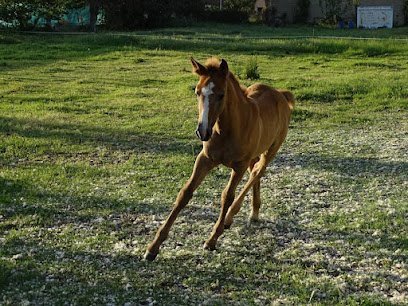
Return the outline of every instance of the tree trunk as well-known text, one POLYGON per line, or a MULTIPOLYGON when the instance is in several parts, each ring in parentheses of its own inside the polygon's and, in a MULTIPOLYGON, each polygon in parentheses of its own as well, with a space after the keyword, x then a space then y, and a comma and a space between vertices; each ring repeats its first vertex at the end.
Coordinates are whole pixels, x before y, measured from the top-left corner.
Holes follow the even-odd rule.
POLYGON ((90 9, 90 31, 92 32, 96 32, 96 25, 97 17, 100 5, 100 1, 98 0, 91 0, 89 1, 90 9))

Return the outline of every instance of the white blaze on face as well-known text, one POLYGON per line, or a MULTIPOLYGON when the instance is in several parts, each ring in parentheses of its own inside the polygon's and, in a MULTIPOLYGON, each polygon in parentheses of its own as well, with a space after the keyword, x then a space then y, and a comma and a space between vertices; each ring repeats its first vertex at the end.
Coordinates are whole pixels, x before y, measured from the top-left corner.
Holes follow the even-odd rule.
POLYGON ((202 127, 205 132, 208 128, 208 124, 209 104, 209 98, 212 93, 213 95, 213 91, 212 90, 215 86, 213 82, 211 82, 201 89, 201 92, 204 98, 202 118, 202 127))

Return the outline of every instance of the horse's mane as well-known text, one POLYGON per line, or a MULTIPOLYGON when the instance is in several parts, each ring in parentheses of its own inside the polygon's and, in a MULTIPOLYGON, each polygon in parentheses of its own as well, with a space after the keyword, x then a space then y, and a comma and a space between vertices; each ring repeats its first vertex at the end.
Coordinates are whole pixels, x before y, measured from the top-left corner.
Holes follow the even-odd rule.
MULTIPOLYGON (((219 70, 220 66, 220 61, 219 59, 215 57, 210 57, 205 63, 205 65, 207 69, 210 74, 214 73, 219 70)), ((240 87, 242 92, 245 97, 247 88, 245 85, 242 85, 231 71, 229 71, 229 77, 232 82, 235 83, 236 86, 240 87)))
POLYGON ((210 57, 212 58, 207 59, 205 63, 205 65, 209 73, 212 74, 218 71, 220 67, 220 61, 219 59, 215 57, 210 57))
POLYGON ((246 93, 247 87, 239 82, 239 81, 232 72, 229 72, 229 77, 233 83, 234 83, 239 87, 240 87, 241 90, 245 97, 246 95, 246 93))

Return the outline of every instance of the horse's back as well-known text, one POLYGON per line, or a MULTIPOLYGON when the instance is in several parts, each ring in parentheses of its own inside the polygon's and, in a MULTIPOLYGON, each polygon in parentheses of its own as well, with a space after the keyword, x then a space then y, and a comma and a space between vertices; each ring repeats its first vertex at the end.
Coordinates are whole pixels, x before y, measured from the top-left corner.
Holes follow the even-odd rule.
POLYGON ((245 94, 249 101, 258 105, 261 111, 265 111, 272 110, 276 112, 280 109, 284 110, 289 108, 289 112, 293 110, 295 100, 294 96, 290 91, 286 90, 275 89, 267 85, 257 83, 257 84, 252 85, 246 89, 245 94))
POLYGON ((269 139, 273 142, 277 141, 279 143, 283 142, 286 135, 292 110, 294 105, 294 96, 289 90, 278 90, 263 84, 254 84, 247 88, 246 92, 245 92, 248 99, 251 103, 255 104, 258 109, 259 118, 257 119, 262 121, 262 138, 268 143, 267 139, 269 139))

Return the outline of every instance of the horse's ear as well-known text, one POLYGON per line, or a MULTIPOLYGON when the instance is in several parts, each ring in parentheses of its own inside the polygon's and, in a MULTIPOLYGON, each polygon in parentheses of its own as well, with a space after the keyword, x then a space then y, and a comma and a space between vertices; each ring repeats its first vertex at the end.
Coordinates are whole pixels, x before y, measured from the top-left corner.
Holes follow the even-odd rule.
POLYGON ((227 62, 223 59, 221 59, 220 67, 220 71, 226 76, 228 74, 229 70, 227 62))
POLYGON ((198 75, 202 75, 207 73, 207 71, 206 67, 197 62, 193 57, 191 57, 191 61, 193 69, 193 73, 194 73, 198 75))

